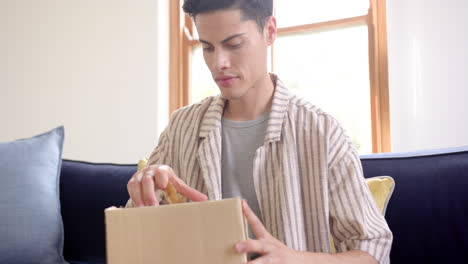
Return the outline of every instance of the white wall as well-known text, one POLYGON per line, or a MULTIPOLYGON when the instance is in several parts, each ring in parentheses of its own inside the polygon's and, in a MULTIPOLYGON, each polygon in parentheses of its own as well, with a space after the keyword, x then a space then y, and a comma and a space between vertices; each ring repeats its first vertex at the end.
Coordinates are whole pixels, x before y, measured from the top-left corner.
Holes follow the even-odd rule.
POLYGON ((460 146, 468 146, 468 108, 466 104, 468 96, 468 0, 388 0, 389 71, 390 83, 390 95, 392 138, 393 151, 410 151, 423 149, 440 148, 460 146))
POLYGON ((0 142, 27 137, 46 131, 59 125, 64 125, 66 136, 64 151, 64 158, 98 162, 134 163, 141 157, 147 156, 155 145, 162 128, 167 122, 167 40, 167 1, 156 0, 0 0, 0 142))

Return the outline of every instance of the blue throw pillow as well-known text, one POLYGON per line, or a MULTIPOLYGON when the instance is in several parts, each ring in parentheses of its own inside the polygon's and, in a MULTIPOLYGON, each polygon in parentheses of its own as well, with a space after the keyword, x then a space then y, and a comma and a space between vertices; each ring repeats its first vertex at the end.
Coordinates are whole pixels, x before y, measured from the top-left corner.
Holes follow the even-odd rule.
POLYGON ((60 264, 65 263, 63 256, 63 226, 60 207, 59 192, 59 174, 61 168, 62 152, 64 137, 64 127, 59 127, 51 131, 31 138, 0 144, 0 263, 18 264, 23 263, 41 263, 60 264))

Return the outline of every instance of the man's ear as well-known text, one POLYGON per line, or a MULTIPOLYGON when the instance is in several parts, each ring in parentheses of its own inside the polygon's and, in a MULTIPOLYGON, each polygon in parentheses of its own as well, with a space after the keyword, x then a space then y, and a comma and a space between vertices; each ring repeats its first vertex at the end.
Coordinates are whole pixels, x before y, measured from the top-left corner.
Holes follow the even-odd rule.
POLYGON ((277 26, 276 19, 274 16, 270 16, 265 24, 264 31, 264 35, 267 42, 267 45, 271 46, 275 42, 277 34, 277 26))

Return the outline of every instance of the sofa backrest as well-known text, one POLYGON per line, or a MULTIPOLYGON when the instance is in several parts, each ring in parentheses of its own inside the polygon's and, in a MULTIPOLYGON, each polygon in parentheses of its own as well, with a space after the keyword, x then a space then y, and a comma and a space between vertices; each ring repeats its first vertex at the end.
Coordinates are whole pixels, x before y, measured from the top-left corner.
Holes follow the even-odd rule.
POLYGON ((468 263, 468 147, 461 148, 409 153, 399 153, 377 154, 361 157, 365 178, 382 175, 392 176, 395 180, 395 189, 387 209, 386 218, 394 237, 390 260, 394 263, 468 263))
POLYGON ((136 165, 99 164, 66 160, 63 159, 60 183, 60 193, 62 216, 64 224, 64 256, 67 261, 74 262, 105 263, 105 236, 104 209, 113 206, 124 206, 129 198, 126 187, 128 181, 136 170, 136 165))
MULTIPOLYGON (((386 218, 393 233, 394 239, 391 255, 391 263, 468 263, 468 148, 426 152, 375 154, 361 157, 365 177, 388 175, 394 177, 396 184, 395 189, 386 211, 386 218)), ((64 253, 65 259, 71 262, 105 263, 105 238, 104 209, 113 206, 124 206, 129 197, 126 188, 127 182, 136 170, 136 165, 101 164, 63 160, 60 183, 62 211, 65 232, 64 253)))

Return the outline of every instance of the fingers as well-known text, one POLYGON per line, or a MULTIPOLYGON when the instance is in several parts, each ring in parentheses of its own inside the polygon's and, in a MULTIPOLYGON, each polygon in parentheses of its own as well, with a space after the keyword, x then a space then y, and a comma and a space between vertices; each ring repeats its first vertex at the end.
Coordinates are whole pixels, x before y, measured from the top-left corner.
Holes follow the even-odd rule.
POLYGON ((168 166, 160 166, 156 173, 156 178, 157 186, 162 189, 166 189, 168 181, 170 181, 176 190, 181 194, 186 197, 190 200, 195 201, 205 201, 209 198, 204 194, 195 189, 192 188, 185 184, 181 179, 177 177, 172 169, 168 166))
POLYGON ((159 205, 159 201, 156 196, 155 189, 155 183, 153 179, 154 173, 152 170, 147 170, 143 175, 141 187, 142 189, 142 193, 143 201, 144 205, 149 206, 155 206, 159 205))
POLYGON ((257 240, 250 239, 245 241, 239 242, 236 246, 236 250, 240 253, 258 253, 264 255, 268 253, 272 250, 273 246, 274 239, 268 232, 262 223, 248 205, 246 201, 242 199, 242 209, 247 221, 251 227, 252 231, 256 235, 257 240))
POLYGON ((127 189, 130 197, 135 207, 139 207, 143 205, 143 200, 141 194, 138 178, 141 178, 139 174, 141 174, 141 172, 136 172, 129 181, 127 185, 127 189))
POLYGON ((150 206, 156 206, 160 204, 157 198, 155 193, 156 187, 155 179, 154 175, 155 175, 154 168, 149 167, 135 173, 130 180, 127 185, 127 189, 135 207, 150 206))
POLYGON ((173 184, 174 188, 180 193, 192 201, 205 201, 209 198, 204 194, 190 187, 177 177, 172 169, 168 166, 150 166, 134 174, 127 185, 127 189, 135 207, 148 206, 159 206, 157 191, 166 189, 169 181, 173 184))
POLYGON ((259 239, 271 236, 270 235, 262 223, 259 219, 251 209, 245 200, 242 200, 242 206, 243 212, 244 214, 247 219, 247 221, 251 227, 252 231, 258 239, 259 239))
POLYGON ((171 181, 177 191, 192 201, 204 201, 208 200, 208 197, 204 194, 192 188, 187 185, 181 180, 178 178, 172 178, 175 180, 171 181))
POLYGON ((176 177, 172 169, 168 166, 160 166, 154 167, 156 166, 152 166, 148 168, 153 171, 154 175, 155 187, 162 190, 166 189, 167 186, 170 178, 176 177))
POLYGON ((263 241, 259 240, 256 240, 250 239, 237 243, 235 247, 238 253, 252 253, 267 254, 269 251, 269 247, 267 246, 268 244, 263 241))

